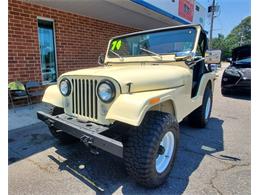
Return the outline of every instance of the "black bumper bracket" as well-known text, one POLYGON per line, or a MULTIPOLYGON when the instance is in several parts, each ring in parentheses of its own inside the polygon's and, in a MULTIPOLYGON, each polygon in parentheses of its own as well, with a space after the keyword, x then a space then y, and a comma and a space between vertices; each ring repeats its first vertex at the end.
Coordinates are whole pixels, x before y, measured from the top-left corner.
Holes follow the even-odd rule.
POLYGON ((121 158, 123 157, 123 145, 121 142, 106 136, 103 135, 99 133, 101 133, 107 130, 109 130, 109 127, 100 125, 93 123, 89 122, 85 123, 79 121, 75 118, 69 116, 65 114, 62 114, 54 116, 40 111, 38 112, 37 113, 37 117, 48 125, 53 126, 71 135, 80 139, 85 144, 89 146, 94 146, 110 153, 121 158))

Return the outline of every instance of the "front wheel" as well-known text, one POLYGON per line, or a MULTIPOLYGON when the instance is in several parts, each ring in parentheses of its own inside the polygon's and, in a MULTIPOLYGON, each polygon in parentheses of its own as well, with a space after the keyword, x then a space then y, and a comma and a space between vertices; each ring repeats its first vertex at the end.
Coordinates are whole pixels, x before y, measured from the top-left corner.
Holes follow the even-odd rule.
POLYGON ((200 128, 204 128, 207 124, 210 117, 211 112, 212 108, 213 97, 212 90, 209 86, 207 86, 204 93, 202 105, 191 113, 188 117, 190 125, 194 127, 200 128))
POLYGON ((140 184, 146 187, 153 188, 158 186, 165 182, 172 169, 176 155, 177 148, 179 139, 179 127, 177 122, 173 116, 167 113, 164 113, 156 111, 151 111, 153 112, 148 112, 142 123, 139 127, 132 129, 130 134, 127 140, 124 144, 124 160, 127 172, 131 176, 140 184))

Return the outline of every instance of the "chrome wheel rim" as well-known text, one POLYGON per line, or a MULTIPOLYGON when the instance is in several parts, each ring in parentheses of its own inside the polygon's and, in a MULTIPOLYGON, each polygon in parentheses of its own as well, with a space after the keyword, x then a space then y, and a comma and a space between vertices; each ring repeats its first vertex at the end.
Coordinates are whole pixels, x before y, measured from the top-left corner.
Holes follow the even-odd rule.
POLYGON ((207 120, 209 116, 210 112, 211 104, 211 99, 212 98, 208 97, 206 105, 205 114, 205 119, 207 120))
POLYGON ((159 154, 156 160, 156 170, 158 173, 162 173, 168 166, 171 160, 175 147, 174 142, 175 144, 174 134, 170 131, 164 135, 164 136, 160 144, 161 149, 163 146, 163 153, 159 154))

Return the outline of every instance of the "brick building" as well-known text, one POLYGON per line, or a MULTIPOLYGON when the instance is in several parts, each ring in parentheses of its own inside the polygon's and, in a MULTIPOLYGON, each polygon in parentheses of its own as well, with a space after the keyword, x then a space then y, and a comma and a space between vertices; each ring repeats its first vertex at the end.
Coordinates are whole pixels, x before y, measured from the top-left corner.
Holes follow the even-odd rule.
POLYGON ((8 7, 8 57, 9 71, 8 69, 9 82, 16 80, 26 82, 30 80, 42 82, 46 86, 55 83, 59 75, 68 71, 88 67, 97 66, 97 59, 100 53, 105 52, 108 41, 111 37, 121 34, 133 32, 139 30, 173 25, 184 24, 200 21, 203 26, 204 20, 201 21, 201 14, 195 13, 198 10, 198 5, 202 11, 205 9, 192 0, 186 0, 190 4, 182 9, 179 5, 179 13, 183 15, 179 17, 176 9, 175 13, 170 13, 167 9, 171 7, 175 8, 180 1, 181 5, 185 6, 185 0, 164 0, 162 4, 158 4, 158 1, 150 0, 138 0, 120 1, 116 0, 88 1, 54 1, 32 0, 25 1, 17 0, 9 0, 8 7), (192 9, 192 13, 188 13, 189 9, 192 9), (169 4, 169 6, 165 5, 165 2, 169 4), (192 16, 194 21, 190 21, 192 16))

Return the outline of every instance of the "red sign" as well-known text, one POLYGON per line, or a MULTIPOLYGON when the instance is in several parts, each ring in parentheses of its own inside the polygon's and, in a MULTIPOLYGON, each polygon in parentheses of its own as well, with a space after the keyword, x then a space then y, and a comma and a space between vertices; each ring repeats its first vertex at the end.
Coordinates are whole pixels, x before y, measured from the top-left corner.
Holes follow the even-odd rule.
POLYGON ((178 13, 180 17, 185 18, 185 19, 190 21, 191 22, 193 21, 194 9, 194 0, 179 0, 179 6, 178 13))

